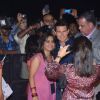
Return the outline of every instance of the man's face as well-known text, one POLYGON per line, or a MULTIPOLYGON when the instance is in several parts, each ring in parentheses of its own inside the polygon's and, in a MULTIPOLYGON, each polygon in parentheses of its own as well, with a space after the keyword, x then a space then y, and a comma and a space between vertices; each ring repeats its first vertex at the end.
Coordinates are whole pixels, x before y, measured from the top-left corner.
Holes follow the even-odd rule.
POLYGON ((89 35, 92 30, 91 29, 91 23, 85 20, 87 19, 84 18, 79 18, 78 23, 79 25, 79 29, 82 34, 86 36, 89 35))
POLYGON ((69 29, 65 26, 56 26, 56 35, 59 41, 61 42, 65 42, 68 38, 69 29))
POLYGON ((27 20, 26 19, 22 19, 19 25, 19 27, 23 30, 25 30, 27 27, 27 20))
POLYGON ((46 17, 45 15, 43 19, 44 25, 46 25, 53 26, 54 24, 54 19, 52 15, 46 15, 46 17))

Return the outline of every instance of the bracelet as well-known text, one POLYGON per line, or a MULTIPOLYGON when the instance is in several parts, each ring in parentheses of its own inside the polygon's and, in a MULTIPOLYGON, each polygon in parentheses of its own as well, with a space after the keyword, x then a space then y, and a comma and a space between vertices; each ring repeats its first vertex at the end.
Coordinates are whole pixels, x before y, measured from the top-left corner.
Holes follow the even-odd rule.
POLYGON ((32 93, 32 95, 30 96, 34 97, 38 96, 37 93, 32 93))
POLYGON ((58 56, 56 57, 62 59, 62 57, 58 56))
POLYGON ((31 90, 34 89, 36 90, 36 87, 32 87, 31 90))

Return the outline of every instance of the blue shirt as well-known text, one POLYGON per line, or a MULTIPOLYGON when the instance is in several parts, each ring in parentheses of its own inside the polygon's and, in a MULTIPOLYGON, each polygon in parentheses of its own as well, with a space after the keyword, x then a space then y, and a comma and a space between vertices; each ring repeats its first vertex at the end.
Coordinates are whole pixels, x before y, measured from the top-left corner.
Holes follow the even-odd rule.
POLYGON ((0 49, 5 50, 18 50, 19 48, 17 44, 14 40, 10 40, 10 39, 6 42, 4 42, 2 36, 0 36, 0 49))
MULTIPOLYGON (((67 55, 61 59, 60 64, 69 63, 73 63, 74 59, 74 56, 72 52, 71 53, 67 55)), ((56 47, 54 51, 53 50, 54 57, 56 57, 60 48, 60 44, 58 39, 56 42, 56 47)), ((74 37, 72 37, 68 39, 65 43, 65 45, 69 45, 72 46, 74 42, 74 37)))

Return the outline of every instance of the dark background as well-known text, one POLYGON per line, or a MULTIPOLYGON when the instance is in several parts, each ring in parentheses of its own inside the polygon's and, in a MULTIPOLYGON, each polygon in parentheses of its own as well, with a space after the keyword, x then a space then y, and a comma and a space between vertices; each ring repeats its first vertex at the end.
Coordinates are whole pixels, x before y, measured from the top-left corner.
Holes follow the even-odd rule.
POLYGON ((100 5, 98 0, 0 0, 0 15, 15 16, 18 11, 20 11, 25 13, 29 16, 27 17, 33 18, 34 21, 36 19, 34 18, 39 18, 41 14, 41 10, 45 4, 49 4, 50 6, 51 12, 55 15, 53 16, 58 16, 59 12, 59 10, 61 7, 70 8, 77 8, 79 12, 79 13, 83 11, 90 10, 94 10, 97 17, 100 17, 99 9, 100 7, 99 7, 100 5))
MULTIPOLYGON (((34 21, 38 18, 39 18, 41 14, 41 10, 45 4, 49 4, 50 6, 51 11, 55 16, 55 17, 59 15, 59 9, 62 7, 64 7, 68 9, 70 8, 74 8, 78 9, 79 13, 87 10, 94 10, 95 13, 97 17, 100 17, 100 9, 99 5, 100 7, 99 1, 95 0, 0 0, 0 15, 13 16, 15 17, 16 13, 21 11, 22 12, 27 14, 29 18, 30 18, 34 21)), ((21 67, 21 63, 19 59, 21 58, 21 55, 8 55, 4 66, 3 75, 4 79, 7 81, 13 90, 14 92, 12 96, 7 99, 9 100, 26 100, 26 86, 27 80, 24 80, 20 78, 21 67)))
POLYGON ((6 55, 6 58, 4 62, 3 71, 3 76, 5 80, 10 86, 13 91, 13 94, 6 100, 27 100, 27 88, 28 80, 27 79, 23 79, 21 78, 21 74, 22 62, 21 64, 22 60, 22 56, 23 56, 25 55, 21 55, 15 54, 17 55, 6 55))

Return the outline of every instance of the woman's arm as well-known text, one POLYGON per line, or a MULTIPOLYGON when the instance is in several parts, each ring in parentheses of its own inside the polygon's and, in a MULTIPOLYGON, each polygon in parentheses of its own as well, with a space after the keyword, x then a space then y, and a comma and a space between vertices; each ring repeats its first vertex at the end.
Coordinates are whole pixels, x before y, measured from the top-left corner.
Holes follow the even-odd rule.
POLYGON ((64 47, 59 50, 58 53, 57 58, 56 56, 55 60, 58 64, 62 58, 70 53, 69 49, 68 51, 69 45, 68 45, 64 47))
POLYGON ((27 34, 29 34, 31 30, 32 31, 35 27, 36 29, 36 25, 32 26, 29 26, 27 29, 23 30, 16 35, 21 39, 27 34))
POLYGON ((0 62, 0 100, 4 100, 4 98, 2 88, 2 62, 0 62))
POLYGON ((57 80, 63 73, 64 75, 65 69, 64 65, 60 65, 59 63, 62 58, 66 55, 70 53, 70 51, 67 51, 67 50, 69 46, 66 46, 64 47, 59 50, 58 55, 53 62, 48 63, 47 67, 46 68, 45 73, 48 79, 51 80, 57 80))
MULTIPOLYGON (((31 62, 30 66, 29 75, 29 81, 32 92, 32 95, 36 95, 37 94, 35 82, 35 78, 34 80, 37 70, 38 71, 40 65, 40 61, 38 57, 35 57, 31 62)), ((34 98, 37 98, 37 96, 32 97, 34 98)), ((37 100, 38 99, 36 99, 36 100, 37 100)))

